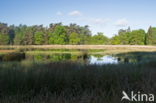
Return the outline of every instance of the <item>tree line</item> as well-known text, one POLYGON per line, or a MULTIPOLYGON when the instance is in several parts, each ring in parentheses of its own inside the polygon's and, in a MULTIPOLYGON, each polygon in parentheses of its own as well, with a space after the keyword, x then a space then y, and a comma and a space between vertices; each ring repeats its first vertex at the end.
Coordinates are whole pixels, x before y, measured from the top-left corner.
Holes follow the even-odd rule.
POLYGON ((89 26, 80 26, 76 24, 64 25, 61 23, 57 23, 53 24, 52 22, 49 26, 50 27, 45 27, 42 25, 36 25, 32 26, 22 25, 17 26, 11 25, 9 26, 5 23, 0 23, 0 45, 42 45, 59 44, 64 45, 68 44, 75 45, 92 44, 99 45, 97 44, 106 45, 110 44, 115 45, 155 45, 156 43, 156 28, 154 27, 149 27, 149 29, 147 33, 142 29, 136 30, 132 30, 131 32, 130 26, 128 29, 124 30, 123 29, 119 30, 118 34, 114 36, 111 38, 109 38, 102 33, 100 32, 95 35, 92 35, 91 31, 89 30, 89 26))
POLYGON ((141 29, 137 30, 132 30, 131 32, 130 27, 126 30, 121 29, 120 31, 119 29, 118 35, 113 36, 111 39, 111 44, 118 45, 156 45, 156 27, 152 27, 150 26, 146 34, 145 30, 141 29))

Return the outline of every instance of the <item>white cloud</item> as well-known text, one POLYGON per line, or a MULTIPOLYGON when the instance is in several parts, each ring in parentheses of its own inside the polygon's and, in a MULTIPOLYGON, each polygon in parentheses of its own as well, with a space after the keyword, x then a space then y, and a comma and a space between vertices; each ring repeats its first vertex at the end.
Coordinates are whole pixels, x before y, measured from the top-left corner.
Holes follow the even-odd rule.
POLYGON ((127 19, 123 18, 123 19, 116 20, 118 21, 114 24, 117 26, 124 27, 128 25, 128 23, 127 19))
POLYGON ((71 16, 81 16, 83 14, 79 11, 76 10, 71 12, 68 14, 71 16))
POLYGON ((111 20, 107 18, 108 19, 97 18, 93 18, 95 19, 90 19, 90 22, 96 24, 105 24, 109 22, 111 20))
POLYGON ((59 11, 56 13, 56 15, 61 16, 63 15, 63 13, 59 11))

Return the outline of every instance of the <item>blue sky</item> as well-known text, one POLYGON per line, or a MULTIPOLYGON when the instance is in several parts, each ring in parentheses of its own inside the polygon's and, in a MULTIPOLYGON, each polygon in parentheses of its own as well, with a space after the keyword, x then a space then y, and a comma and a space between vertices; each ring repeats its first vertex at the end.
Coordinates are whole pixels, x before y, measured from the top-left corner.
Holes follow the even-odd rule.
POLYGON ((89 25, 91 30, 94 35, 98 32, 102 32, 109 37, 110 37, 117 33, 119 29, 131 27, 131 29, 139 29, 141 28, 147 30, 150 25, 152 26, 156 26, 156 0, 0 0, 0 22, 4 22, 9 24, 9 25, 13 24, 17 25, 22 24, 30 25, 41 24, 47 26, 51 23, 54 23, 61 22, 66 25, 70 24, 71 23, 76 23, 83 26, 84 25, 89 25))

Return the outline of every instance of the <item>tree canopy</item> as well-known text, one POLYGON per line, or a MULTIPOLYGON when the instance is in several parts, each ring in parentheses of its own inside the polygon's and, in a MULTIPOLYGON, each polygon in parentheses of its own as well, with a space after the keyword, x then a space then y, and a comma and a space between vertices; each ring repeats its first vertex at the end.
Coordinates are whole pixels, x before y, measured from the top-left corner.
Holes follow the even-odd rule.
POLYGON ((149 45, 156 45, 156 27, 152 27, 150 26, 146 35, 146 42, 145 43, 149 45))
POLYGON ((31 26, 23 25, 16 26, 12 25, 9 26, 5 23, 0 23, 0 45, 42 45, 47 44, 45 45, 57 44, 66 45, 64 44, 81 45, 85 44, 104 45, 108 44, 117 45, 156 45, 156 27, 151 27, 150 25, 148 32, 146 33, 143 29, 135 30, 131 30, 129 26, 128 29, 120 29, 117 34, 110 38, 106 37, 103 33, 100 33, 100 32, 94 35, 91 32, 88 25, 82 26, 76 24, 64 25, 61 23, 52 23, 48 26, 50 27, 45 27, 42 25, 35 25, 31 26))

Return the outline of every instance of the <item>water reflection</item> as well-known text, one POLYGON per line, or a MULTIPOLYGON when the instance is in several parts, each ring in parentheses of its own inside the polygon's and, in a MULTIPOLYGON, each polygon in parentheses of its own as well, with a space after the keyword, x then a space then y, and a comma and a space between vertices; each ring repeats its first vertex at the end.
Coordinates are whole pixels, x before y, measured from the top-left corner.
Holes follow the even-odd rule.
POLYGON ((41 61, 57 62, 65 61, 81 63, 90 64, 110 64, 127 63, 140 63, 155 59, 156 59, 156 53, 126 53, 114 55, 106 55, 102 54, 104 55, 96 54, 97 55, 93 54, 75 54, 70 53, 66 54, 59 54, 43 55, 29 55, 25 58, 28 59, 29 57, 29 59, 34 61, 35 62, 39 61, 43 62, 41 61))
POLYGON ((26 55, 22 53, 18 54, 10 54, 4 55, 0 57, 0 61, 6 61, 4 62, 11 61, 15 61, 17 58, 17 61, 21 62, 28 61, 32 63, 34 63, 41 62, 39 63, 46 62, 73 62, 87 64, 99 64, 97 65, 104 64, 110 64, 127 63, 139 63, 154 59, 156 59, 156 53, 140 53, 135 52, 137 53, 126 53, 114 55, 110 55, 90 54, 85 53, 79 54, 67 53, 63 53, 45 54, 28 54, 26 55))
POLYGON ((116 55, 102 55, 98 54, 100 55, 95 54, 97 55, 91 54, 88 55, 84 54, 86 55, 82 54, 75 54, 70 53, 66 54, 52 54, 46 55, 48 54, 44 55, 38 54, 39 55, 34 54, 36 55, 27 55, 25 60, 27 61, 38 62, 73 62, 87 64, 99 64, 97 65, 106 64, 111 64, 126 63, 132 63, 137 61, 136 58, 121 57, 116 55))
POLYGON ((80 55, 69 53, 68 54, 66 53, 64 54, 52 54, 46 55, 48 54, 44 55, 40 54, 35 55, 37 54, 33 55, 27 55, 25 60, 23 61, 27 60, 25 61, 40 62, 75 62, 89 64, 90 58, 90 56, 85 54, 86 55, 80 55))
POLYGON ((117 64, 118 63, 118 59, 114 57, 113 56, 107 55, 100 57, 99 58, 92 55, 90 57, 90 64, 117 64))

